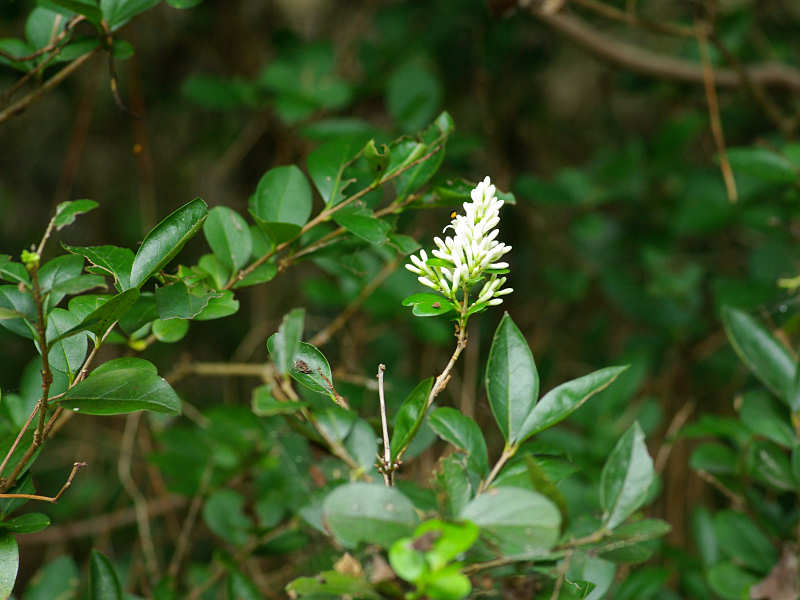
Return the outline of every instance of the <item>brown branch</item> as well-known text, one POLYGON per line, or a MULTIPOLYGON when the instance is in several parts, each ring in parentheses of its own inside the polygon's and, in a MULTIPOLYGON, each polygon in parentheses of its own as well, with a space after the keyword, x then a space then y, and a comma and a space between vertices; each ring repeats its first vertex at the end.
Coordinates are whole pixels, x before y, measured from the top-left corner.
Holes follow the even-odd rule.
POLYGON ((96 54, 101 49, 97 48, 83 55, 73 61, 48 80, 40 87, 13 104, 0 113, 0 123, 2 123, 11 117, 23 111, 44 95, 57 86, 96 54))
POLYGON ((44 501, 52 503, 56 503, 66 490, 70 487, 75 476, 79 470, 88 464, 84 462, 75 462, 67 480, 56 495, 51 497, 33 494, 20 494, 14 493, 8 494, 4 493, 0 494, 0 498, 7 499, 26 499, 44 501))
POLYGON ((634 12, 630 10, 621 10, 613 6, 597 0, 572 0, 573 3, 584 7, 606 18, 627 24, 632 26, 645 28, 655 32, 667 35, 679 37, 695 37, 694 27, 674 23, 658 21, 654 21, 640 17, 634 12))
MULTIPOLYGON (((627 69, 651 76, 697 84, 703 84, 704 80, 702 67, 696 63, 667 56, 630 44, 616 40, 596 30, 574 15, 562 13, 554 14, 544 14, 532 8, 531 12, 535 17, 599 58, 627 69)), ((781 63, 768 62, 748 65, 744 67, 751 80, 761 86, 782 88, 792 91, 800 91, 800 70, 781 63)), ((740 87, 744 85, 740 76, 734 69, 721 69, 716 71, 715 78, 717 86, 731 88, 740 87)))
POLYGON ((710 123, 713 137, 720 160, 720 167, 729 201, 736 204, 738 197, 734 176, 727 155, 715 86, 715 78, 708 49, 707 37, 702 28, 698 25, 696 31, 696 37, 701 58, 704 86, 708 107, 710 123))

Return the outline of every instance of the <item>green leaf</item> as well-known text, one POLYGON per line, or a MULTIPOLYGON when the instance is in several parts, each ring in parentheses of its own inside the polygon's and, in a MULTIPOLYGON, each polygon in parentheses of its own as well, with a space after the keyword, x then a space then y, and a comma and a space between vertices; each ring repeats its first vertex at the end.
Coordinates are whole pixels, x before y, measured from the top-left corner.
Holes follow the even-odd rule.
POLYGON ((123 594, 119 579, 113 566, 107 557, 93 549, 90 558, 89 589, 89 600, 123 600, 123 594))
POLYGON ((225 290, 219 295, 211 298, 205 308, 198 314, 194 318, 194 320, 201 321, 223 318, 234 314, 238 311, 240 304, 231 290, 225 290))
POLYGON ((488 455, 485 441, 480 428, 475 421, 453 408, 447 407, 441 407, 434 410, 429 417, 429 425, 442 439, 452 444, 466 453, 468 458, 468 466, 480 476, 485 476, 488 472, 488 455))
POLYGON ((746 449, 745 462, 746 474, 755 480, 766 484, 780 491, 789 491, 796 490, 798 486, 793 474, 789 457, 784 449, 766 440, 756 440, 746 449))
POLYGON ((278 369, 279 373, 284 374, 288 373, 294 366, 295 356, 298 352, 303 333, 305 314, 305 310, 301 308, 295 308, 284 316, 277 333, 269 339, 273 339, 273 345, 270 349, 270 353, 278 369))
POLYGON ((22 534, 33 533, 44 529, 50 525, 50 517, 42 513, 26 513, 0 523, 0 528, 13 533, 22 534))
POLYGON ((446 494, 445 504, 447 508, 447 514, 454 517, 460 514, 463 508, 472 498, 478 484, 477 480, 473 483, 468 475, 466 467, 467 456, 454 453, 440 459, 440 469, 437 475, 437 482, 446 494))
POLYGON ((508 445, 514 445, 522 441, 523 427, 537 400, 539 388, 539 377, 533 357, 524 337, 506 312, 496 329, 489 355, 486 372, 486 389, 492 411, 500 429, 508 445))
POLYGON ((186 334, 189 328, 189 324, 187 320, 179 319, 174 319, 164 320, 158 319, 152 322, 152 332, 158 341, 165 343, 174 343, 180 341, 186 334))
POLYGON ((744 173, 766 182, 773 183, 790 183, 798 179, 798 170, 788 159, 781 155, 765 148, 755 147, 742 147, 740 148, 728 148, 727 153, 729 162, 735 173, 744 173))
POLYGON ((267 262, 260 265, 244 278, 237 281, 233 286, 234 289, 255 285, 267 282, 274 278, 278 271, 275 263, 267 262))
MULTIPOLYGON (((333 382, 330 366, 326 358, 317 348, 301 341, 299 347, 292 360, 289 375, 296 381, 308 389, 333 397, 332 381, 333 382)), ((276 333, 267 340, 267 346, 271 355, 274 351, 276 333)))
POLYGON ((10 255, 0 255, 0 279, 2 279, 14 283, 23 283, 25 286, 30 287, 30 278, 28 273, 23 265, 12 261, 10 255))
POLYGON ((102 14, 97 6, 97 3, 90 0, 37 0, 38 4, 71 17, 73 13, 82 15, 86 17, 88 21, 95 25, 100 25, 102 18, 102 14))
POLYGON ((131 268, 130 281, 130 286, 139 287, 151 276, 163 268, 181 249, 186 242, 200 229, 207 214, 207 205, 203 200, 196 198, 170 214, 148 233, 136 254, 131 268))
POLYGON ((59 335, 55 340, 61 340, 82 331, 89 331, 97 338, 101 337, 113 323, 119 320, 133 307, 140 295, 139 288, 132 288, 112 297, 104 302, 100 306, 84 317, 82 321, 59 335))
POLYGON ((775 548, 767 537, 753 522, 747 515, 731 510, 723 510, 714 516, 714 529, 721 552, 734 561, 765 575, 778 560, 778 554, 775 548))
POLYGON ((204 0, 166 0, 167 4, 177 9, 183 10, 192 8, 200 4, 204 0))
MULTIPOLYGON (((79 276, 83 268, 83 257, 72 255, 63 255, 50 260, 41 267, 38 273, 40 288, 43 293, 48 292, 57 284, 79 276)), ((59 299, 51 300, 51 305, 57 304, 59 299)))
POLYGON ((614 580, 617 566, 612 562, 593 556, 587 552, 577 551, 572 556, 566 574, 566 580, 591 582, 594 586, 589 594, 585 596, 585 600, 599 600, 603 599, 614 580))
POLYGON ((323 521, 327 529, 346 547, 354 547, 361 542, 378 545, 385 548, 390 546, 396 539, 409 536, 418 523, 418 519, 412 503, 397 488, 387 487, 382 484, 356 482, 343 485, 337 488, 326 497, 323 503, 323 521))
POLYGON ((0 307, 0 320, 25 318, 23 314, 14 310, 0 307))
POLYGON ((615 600, 646 600, 655 596, 663 587, 669 577, 670 573, 666 568, 646 566, 631 573, 625 578, 615 594, 615 600))
POLYGON ((381 245, 387 241, 387 235, 393 227, 387 222, 374 216, 372 211, 359 207, 347 206, 333 215, 333 220, 338 224, 357 237, 372 244, 381 245))
POLYGON ((160 0, 100 0, 100 6, 103 16, 112 32, 126 24, 133 17, 159 4, 160 0))
POLYGON ((440 600, 461 600, 469 595, 472 589, 470 579, 460 571, 461 566, 457 564, 453 564, 438 570, 429 572, 424 575, 420 582, 424 587, 428 596, 440 600))
POLYGON ((240 546, 247 542, 250 532, 253 528, 253 524, 244 512, 244 498, 236 491, 229 489, 222 489, 213 493, 208 499, 203 508, 203 517, 204 521, 211 531, 234 545, 240 546))
POLYGON ((793 395, 793 383, 796 367, 789 353, 771 333, 746 312, 727 306, 722 308, 722 319, 728 338, 740 358, 756 377, 760 380, 794 411, 800 410, 800 398, 793 395))
POLYGON ((72 600, 75 596, 80 580, 79 573, 74 561, 69 555, 63 555, 49 562, 38 570, 28 584, 23 596, 23 600, 72 600))
POLYGON ((203 225, 204 234, 213 252, 229 269, 240 269, 246 264, 250 257, 252 249, 252 241, 247 222, 236 211, 224 206, 217 206, 209 211, 208 216, 203 225))
POLYGON ((765 392, 758 391, 743 394, 741 405, 739 409, 739 416, 743 424, 754 433, 764 437, 786 448, 792 448, 796 442, 796 436, 794 430, 790 424, 790 417, 785 408, 775 404, 774 399, 765 392))
POLYGON ((414 583, 418 581, 428 569, 425 557, 419 550, 415 549, 415 541, 411 538, 402 538, 393 543, 388 554, 390 564, 397 576, 406 581, 414 583))
POLYGON ((439 107, 443 96, 443 86, 426 65, 413 59, 398 66, 389 78, 386 93, 386 104, 389 112, 403 131, 407 132, 419 130, 431 120, 439 107))
POLYGON ((73 223, 78 215, 88 212, 97 207, 98 203, 92 200, 84 199, 79 200, 63 202, 57 206, 54 224, 57 230, 61 230, 64 227, 73 223))
POLYGON ((614 529, 642 505, 648 496, 648 491, 655 477, 652 459, 649 456, 645 442, 645 436, 638 423, 634 422, 618 441, 612 450, 602 470, 600 486, 600 500, 604 511, 603 522, 608 529, 614 529))
POLYGON ((88 349, 88 343, 86 334, 67 336, 63 335, 78 326, 78 320, 76 316, 64 309, 56 308, 51 311, 47 318, 47 325, 46 336, 50 342, 48 356, 51 367, 62 372, 69 374, 71 378, 80 369, 88 349))
POLYGON ((430 547, 425 550, 425 558, 433 571, 440 569, 466 551, 477 541, 479 534, 479 528, 469 521, 458 523, 448 523, 435 518, 421 523, 414 532, 414 538, 418 540, 422 538, 431 540, 430 547))
POLYGON ((358 140, 351 138, 347 139, 336 139, 320 146, 309 154, 307 161, 308 172, 314 184, 326 205, 335 205, 343 200, 342 190, 348 183, 341 180, 345 168, 352 160, 359 150, 358 140))
POLYGON ((180 400, 172 388, 165 380, 149 369, 139 366, 131 367, 120 365, 114 368, 108 367, 102 371, 95 370, 85 380, 71 388, 57 402, 66 408, 87 414, 100 415, 124 414, 140 410, 146 410, 174 415, 181 414, 180 400))
POLYGON ((711 567, 707 574, 708 582, 715 593, 725 600, 745 600, 750 598, 750 587, 758 583, 758 578, 730 562, 721 562, 711 567))
POLYGON ((51 290, 51 294, 61 299, 66 295, 75 295, 96 288, 106 288, 105 278, 103 276, 90 274, 84 274, 55 284, 51 290))
POLYGON ((567 505, 564 496, 557 486, 550 478, 534 456, 530 454, 524 454, 524 461, 529 479, 534 490, 540 493, 551 500, 559 509, 562 515, 567 515, 567 505))
POLYGON ((375 432, 370 424, 363 419, 356 419, 345 441, 345 447, 352 456, 365 472, 370 472, 376 463, 377 443, 377 438, 375 432))
POLYGON ((163 320, 172 319, 192 319, 196 317, 206 309, 212 299, 221 297, 222 293, 205 289, 200 285, 188 288, 182 280, 166 286, 156 288, 155 297, 159 318, 163 320))
POLYGON ((416 434, 425 416, 427 398, 432 388, 434 378, 430 377, 417 384, 405 399, 398 410, 394 422, 392 436, 390 445, 393 459, 395 459, 400 451, 407 447, 416 434))
POLYGON ((218 256, 211 254, 205 254, 199 260, 197 266, 200 270, 208 274, 213 282, 215 288, 220 290, 224 288, 231 275, 231 269, 225 266, 218 256))
POLYGON ((608 367, 571 381, 565 383, 555 388, 543 396, 530 412, 524 422, 519 433, 519 441, 523 441, 529 437, 554 425, 561 421, 581 406, 591 397, 608 387, 628 366, 608 367))
POLYGON ((286 591, 294 597, 294 595, 305 596, 311 596, 315 598, 344 597, 372 600, 381 600, 382 598, 365 579, 332 571, 325 571, 314 577, 302 577, 294 580, 285 587, 286 591))
POLYGON ((0 325, 16 334, 29 339, 34 339, 35 335, 35 330, 31 322, 36 320, 36 308, 30 293, 20 291, 16 286, 10 285, 4 285, 0 287, 0 307, 24 315, 25 319, 6 319, 0 320, 0 325))
POLYGON ((440 295, 429 293, 417 293, 406 297, 402 302, 402 306, 412 306, 412 314, 422 317, 435 316, 451 312, 456 309, 452 302, 440 295))
POLYGON ((708 567, 720 561, 720 550, 719 545, 714 528, 713 520, 710 511, 706 508, 701 506, 696 508, 692 513, 691 526, 694 542, 702 560, 704 566, 708 567))
POLYGON ((0 536, 0 598, 8 598, 13 590, 19 566, 19 554, 17 542, 15 538, 9 533, 0 536))
POLYGON ((494 487, 474 499, 463 508, 459 517, 471 521, 480 527, 482 536, 486 537, 504 556, 534 556, 546 553, 554 546, 559 536, 561 517, 557 508, 550 500, 540 494, 520 488, 508 487, 494 487))
POLYGON ((273 168, 263 175, 257 186, 256 190, 249 202, 250 212, 264 232, 277 244, 292 238, 308 220, 311 213, 312 203, 311 189, 305 176, 296 165, 273 168))
POLYGON ((130 249, 111 245, 88 247, 83 247, 63 245, 67 251, 84 257, 93 265, 99 269, 113 276, 119 289, 126 289, 130 287, 130 276, 134 255, 130 249))
POLYGON ((717 443, 704 443, 694 448, 689 463, 692 469, 705 471, 712 474, 719 475, 732 475, 738 473, 738 457, 736 452, 728 446, 717 443))

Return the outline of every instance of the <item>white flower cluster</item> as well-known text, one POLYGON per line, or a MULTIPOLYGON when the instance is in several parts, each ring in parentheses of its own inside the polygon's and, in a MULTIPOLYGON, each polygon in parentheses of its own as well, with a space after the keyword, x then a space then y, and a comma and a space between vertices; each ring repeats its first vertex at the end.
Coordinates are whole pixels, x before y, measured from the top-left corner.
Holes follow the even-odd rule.
MULTIPOLYGON (((462 288, 466 296, 471 288, 482 280, 487 270, 500 270, 508 268, 508 263, 499 261, 512 248, 496 239, 498 235, 499 211, 504 202, 496 196, 496 188, 487 177, 470 192, 471 201, 463 204, 465 214, 456 216, 444 230, 452 229, 455 235, 434 239, 437 248, 432 251, 433 256, 441 260, 428 265, 428 254, 422 249, 419 256, 410 255, 411 263, 404 266, 417 275, 420 283, 441 293, 457 303, 456 292, 462 288)), ((511 293, 511 288, 501 289, 507 278, 492 274, 490 279, 485 283, 473 304, 487 302, 489 306, 502 303, 501 296, 511 293)))

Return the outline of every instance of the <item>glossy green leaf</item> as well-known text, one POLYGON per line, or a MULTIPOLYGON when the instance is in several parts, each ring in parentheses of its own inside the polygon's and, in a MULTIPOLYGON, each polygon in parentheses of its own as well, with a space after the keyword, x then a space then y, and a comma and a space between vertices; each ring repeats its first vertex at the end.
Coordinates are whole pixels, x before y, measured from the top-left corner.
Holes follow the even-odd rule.
POLYGON ((600 486, 600 500, 604 511, 603 522, 608 529, 614 529, 643 504, 647 498, 649 489, 655 477, 655 471, 645 443, 645 435, 636 421, 622 436, 612 450, 602 470, 600 486))
POLYGON ((89 600, 123 600, 124 597, 117 573, 108 558, 96 550, 92 549, 90 558, 89 581, 89 600))
POLYGON ((4 285, 0 287, 0 307, 24 315, 26 319, 6 319, 0 320, 0 325, 16 334, 29 339, 34 339, 35 335, 35 330, 33 324, 36 320, 36 308, 30 293, 20 291, 15 285, 4 285))
POLYGON ((13 590, 19 566, 19 553, 17 541, 9 532, 0 536, 0 598, 8 598, 13 590))
POLYGON ((0 523, 0 528, 13 533, 22 534, 33 533, 44 529, 50 525, 50 517, 42 513, 27 513, 7 520, 0 523))
POLYGON ((252 249, 252 243, 248 225, 244 218, 235 211, 225 206, 217 206, 210 210, 203 226, 204 233, 209 245, 216 256, 230 269, 239 269, 246 265, 250 257, 252 249))
POLYGON ((731 307, 723 307, 722 318, 728 338, 739 356, 755 376, 760 380, 794 411, 800 410, 800 398, 793 395, 793 383, 795 375, 795 365, 789 353, 773 335, 748 313, 731 307))
POLYGON ((63 245, 68 252, 82 256, 98 269, 113 276, 119 289, 126 289, 130 287, 130 276, 134 255, 130 249, 111 245, 87 247, 63 245))
POLYGON ((763 483, 779 491, 792 491, 797 489, 797 484, 794 477, 789 457, 785 449, 767 440, 756 440, 746 449, 745 460, 745 473, 756 481, 763 483))
POLYGON ((50 340, 58 340, 49 345, 48 359, 52 368, 71 375, 75 375, 82 365, 88 349, 88 342, 86 333, 81 333, 67 337, 63 334, 76 328, 79 324, 77 317, 67 310, 56 308, 51 311, 47 318, 47 324, 46 337, 50 340))
POLYGON ((407 447, 416 434, 425 416, 427 398, 432 388, 434 378, 430 377, 418 383, 405 399, 401 405, 395 417, 390 445, 393 459, 403 449, 407 447))
POLYGON ((352 138, 344 139, 336 139, 322 145, 310 153, 307 160, 308 172, 314 184, 326 205, 335 205, 343 200, 342 191, 345 184, 342 179, 343 172, 360 148, 356 139, 352 138))
POLYGON ((294 365, 295 356, 298 352, 304 328, 305 310, 301 308, 295 308, 284 316, 278 331, 273 337, 273 346, 269 351, 278 369, 279 373, 286 374, 294 365))
POLYGON ((150 9, 158 4, 161 0, 100 0, 100 8, 104 18, 108 24, 112 32, 124 25, 131 19, 137 15, 150 9))
POLYGON ((308 220, 311 213, 312 203, 311 189, 305 176, 299 168, 293 165, 272 168, 261 179, 254 194, 250 199, 249 205, 250 211, 259 225, 277 244, 293 237, 308 220), (289 227, 274 226, 277 225, 289 225, 289 227))
POLYGON ((205 308, 200 311, 194 318, 194 320, 201 321, 211 320, 226 317, 236 313, 238 311, 240 304, 231 290, 225 290, 217 296, 210 298, 205 308))
MULTIPOLYGON (((333 392, 331 387, 333 382, 330 366, 326 358, 317 348, 301 341, 298 350, 295 354, 288 374, 296 381, 310 390, 332 396, 333 392)), ((268 350, 272 355, 275 345, 275 334, 267 340, 268 350)))
POLYGON ((54 224, 57 230, 59 230, 75 221, 75 218, 79 215, 90 211, 97 207, 98 203, 92 200, 84 199, 79 200, 63 202, 57 206, 54 224))
POLYGON ((223 289, 227 283, 231 275, 231 269, 224 264, 219 257, 213 254, 205 254, 199 260, 197 266, 200 270, 208 274, 211 278, 216 289, 223 289))
MULTIPOLYGON (((558 508, 562 515, 567 515, 567 506, 565 497, 534 456, 527 453, 524 457, 524 462, 531 485, 533 490, 543 495, 552 501, 558 508)), ((496 485, 499 485, 496 479, 496 485)))
POLYGON ((530 412, 524 422, 518 435, 519 441, 523 441, 529 437, 560 422, 581 406, 590 398, 606 388, 628 367, 608 367, 560 385, 543 396, 530 412))
POLYGON ((165 380, 149 369, 137 365, 133 367, 120 365, 115 368, 108 368, 99 372, 95 370, 85 380, 71 388, 57 402, 66 408, 87 414, 100 415, 123 414, 141 410, 177 415, 181 410, 180 400, 172 388, 165 380))
POLYGON ((439 600, 461 600, 469 596, 472 589, 472 585, 470 579, 460 571, 460 565, 454 564, 438 570, 428 572, 422 577, 421 581, 429 597, 439 600))
MULTIPOLYGON (((48 292, 57 284, 79 276, 82 271, 84 261, 82 257, 75 255, 61 255, 45 263, 39 270, 38 275, 40 288, 43 293, 48 292)), ((57 304, 57 300, 52 300, 51 305, 57 304)))
POLYGON ((136 254, 132 265, 129 284, 133 287, 140 287, 151 276, 166 266, 182 248, 185 243, 200 229, 207 214, 207 205, 203 200, 196 198, 173 212, 152 229, 145 238, 136 254))
POLYGON ((758 572, 766 574, 778 560, 778 552, 768 538, 747 515, 731 510, 724 510, 716 514, 713 519, 715 532, 721 552, 735 562, 741 564, 758 572))
POLYGON ((397 576, 406 581, 411 582, 417 582, 428 569, 424 554, 415 548, 415 541, 411 538, 402 538, 393 543, 388 553, 389 563, 397 576))
POLYGON ((72 600, 75 596, 80 580, 79 572, 73 559, 67 555, 62 555, 41 567, 28 584, 21 600, 72 600))
POLYGON ((203 508, 203 520, 211 531, 234 545, 240 546, 247 542, 250 533, 253 528, 251 521, 244 513, 244 498, 236 491, 229 489, 222 489, 213 493, 206 502, 203 508))
POLYGON ((440 295, 431 293, 416 293, 405 298, 402 302, 403 306, 412 306, 412 314, 422 317, 435 316, 452 312, 455 308, 452 302, 440 295))
POLYGON ((157 340, 163 343, 174 343, 179 341, 184 338, 189 328, 189 321, 181 319, 174 319, 164 320, 158 319, 152 322, 152 332, 157 340))
POLYGON ((274 278, 278 271, 277 266, 273 263, 267 262, 260 265, 249 274, 242 279, 238 280, 233 286, 234 289, 256 285, 270 281, 274 278))
POLYGON ((163 320, 172 319, 191 319, 199 315, 209 304, 212 299, 220 297, 223 293, 204 289, 202 285, 188 288, 184 282, 178 281, 169 285, 156 288, 155 297, 159 318, 163 320))
POLYGON ((387 241, 387 234, 391 231, 392 227, 388 222, 374 216, 371 211, 365 209, 347 206, 333 215, 333 220, 338 224, 357 237, 372 244, 381 245, 387 241))
POLYGON ((469 467, 475 471, 478 475, 483 476, 488 473, 488 455, 485 441, 480 428, 475 421, 453 408, 447 407, 441 407, 436 409, 430 414, 429 423, 432 429, 444 440, 452 444, 467 454, 469 467))
POLYGON ((404 197, 420 188, 437 172, 444 158, 444 139, 453 131, 453 120, 447 112, 443 112, 437 117, 436 121, 425 130, 422 135, 422 140, 427 146, 426 151, 431 152, 437 144, 442 147, 426 160, 402 173, 395 182, 396 191, 399 197, 404 197))
MULTIPOLYGON (((97 338, 101 337, 113 323, 120 320, 133 307, 140 295, 139 288, 131 288, 106 300, 74 326, 60 334, 56 339, 63 339, 83 331, 89 331, 97 338)), ((69 311, 74 314, 73 310, 69 311)))
POLYGON ((400 491, 393 487, 387 487, 382 484, 356 482, 343 485, 337 488, 326 497, 323 503, 323 521, 327 530, 333 534, 341 544, 347 547, 354 547, 362 542, 388 547, 396 540, 410 535, 418 523, 418 518, 412 503, 400 491))
POLYGON ((509 445, 517 444, 522 441, 523 427, 538 398, 539 384, 539 377, 533 357, 525 339, 506 312, 496 329, 489 355, 485 379, 488 398, 493 414, 504 437, 509 445))
POLYGON ((520 488, 508 487, 494 487, 479 495, 464 507, 459 517, 468 520, 479 526, 482 534, 505 556, 534 556, 546 553, 555 545, 560 533, 561 517, 557 508, 550 500, 538 493, 520 488))
POLYGON ((792 448, 798 440, 790 423, 790 416, 786 408, 776 404, 772 397, 765 392, 758 391, 745 393, 742 398, 739 414, 742 423, 755 434, 762 436, 786 448, 792 448))
POLYGON ((594 585, 589 594, 585 596, 585 600, 600 600, 605 597, 615 577, 617 566, 612 562, 592 555, 582 551, 577 551, 572 555, 567 568, 566 576, 567 580, 589 582, 594 585))
POLYGON ((450 523, 435 519, 431 519, 419 525, 414 533, 414 539, 426 542, 430 539, 430 547, 425 549, 425 558, 432 570, 438 570, 468 550, 478 540, 479 530, 476 525, 468 521, 457 523, 450 523))
POLYGON ((105 278, 103 276, 90 274, 84 274, 55 284, 50 293, 60 298, 66 295, 74 295, 97 288, 106 288, 105 278))
POLYGON ((345 597, 369 600, 380 600, 384 597, 377 593, 366 579, 333 571, 325 571, 314 577, 302 577, 294 580, 285 587, 287 593, 301 597, 308 596, 315 598, 341 598, 345 597))

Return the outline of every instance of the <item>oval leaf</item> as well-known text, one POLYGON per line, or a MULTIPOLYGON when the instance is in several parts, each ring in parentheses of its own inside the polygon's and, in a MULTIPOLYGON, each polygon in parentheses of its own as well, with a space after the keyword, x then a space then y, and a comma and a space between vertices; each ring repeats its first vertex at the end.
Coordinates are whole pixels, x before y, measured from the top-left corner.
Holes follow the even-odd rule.
POLYGON ((270 349, 270 353, 280 373, 287 374, 294 365, 295 356, 299 348, 304 326, 305 310, 301 308, 297 308, 292 310, 284 316, 278 331, 273 337, 273 345, 270 349))
POLYGON ((443 407, 435 410, 430 414, 429 423, 432 429, 444 440, 454 445, 465 452, 468 458, 468 466, 482 477, 488 473, 488 455, 485 441, 478 425, 470 418, 453 408, 443 407))
POLYGON ((54 219, 54 224, 57 230, 59 230, 75 221, 76 216, 90 211, 97 207, 98 203, 92 200, 86 199, 81 200, 69 201, 60 203, 57 207, 54 219))
POLYGON ((562 517, 555 505, 543 495, 525 489, 512 487, 496 487, 478 496, 466 505, 461 512, 460 518, 471 521, 480 527, 482 535, 487 536, 504 556, 533 556, 544 553, 551 549, 558 539, 562 517))
POLYGON ((433 384, 433 378, 431 377, 420 382, 405 399, 399 409, 395 418, 390 446, 393 458, 397 457, 398 453, 407 447, 417 432, 424 418, 427 399, 433 384))
POLYGON ((89 589, 89 600, 124 600, 120 583, 114 568, 110 561, 104 555, 93 549, 91 553, 90 564, 89 589))
POLYGON ((274 168, 268 171, 261 179, 254 194, 250 199, 250 211, 264 231, 277 243, 294 235, 307 221, 311 213, 312 203, 311 189, 305 176, 297 166, 289 165, 274 168), (271 224, 288 224, 293 227, 272 227, 271 224))
POLYGON ((344 485, 337 488, 327 496, 323 503, 323 521, 326 527, 344 546, 353 547, 362 542, 388 547, 397 539, 411 535, 419 521, 411 501, 395 488, 385 486, 381 484, 356 482, 344 485))
POLYGON ((11 534, 7 534, 0 536, 0 598, 8 598, 12 592, 18 571, 19 563, 19 557, 18 546, 16 540, 11 534))
POLYGON ((526 419, 533 408, 538 397, 539 379, 533 357, 524 337, 506 312, 495 333, 490 351, 485 378, 487 393, 493 414, 504 437, 509 445, 518 443, 526 419))
MULTIPOLYGON (((289 370, 289 375, 296 381, 310 390, 335 398, 332 375, 329 363, 323 354, 316 347, 301 341, 293 359, 292 364, 289 370)), ((268 349, 271 355, 274 350, 276 333, 267 340, 268 349)))
POLYGON ((608 387, 628 366, 603 368, 590 374, 565 383, 548 392, 533 408, 527 417, 519 434, 519 442, 523 441, 529 437, 554 425, 561 421, 577 409, 591 397, 608 387))
POLYGON ((214 254, 230 269, 240 269, 245 265, 250 257, 252 249, 252 240, 247 222, 236 211, 224 206, 217 206, 210 211, 203 225, 203 232, 214 254))
POLYGON ((655 477, 652 459, 649 455, 645 443, 645 435, 636 421, 621 437, 610 454, 601 474, 600 497, 604 511, 603 522, 607 528, 612 529, 621 523, 644 503, 648 495, 648 491, 655 477))
POLYGON ((747 312, 725 306, 722 311, 722 319, 728 338, 738 355, 756 377, 760 380, 794 411, 800 410, 800 397, 793 394, 793 382, 795 374, 795 365, 789 353, 774 336, 747 312))
POLYGON ((58 402, 66 408, 87 414, 102 415, 123 414, 141 410, 147 410, 175 415, 180 414, 181 409, 180 400, 169 384, 149 368, 137 365, 118 368, 108 368, 100 372, 93 372, 87 379, 71 388, 58 402))
POLYGON ((186 242, 200 229, 207 214, 207 205, 202 199, 196 198, 170 214, 148 233, 136 254, 132 265, 129 283, 131 287, 139 287, 152 275, 165 266, 181 249, 186 242))

